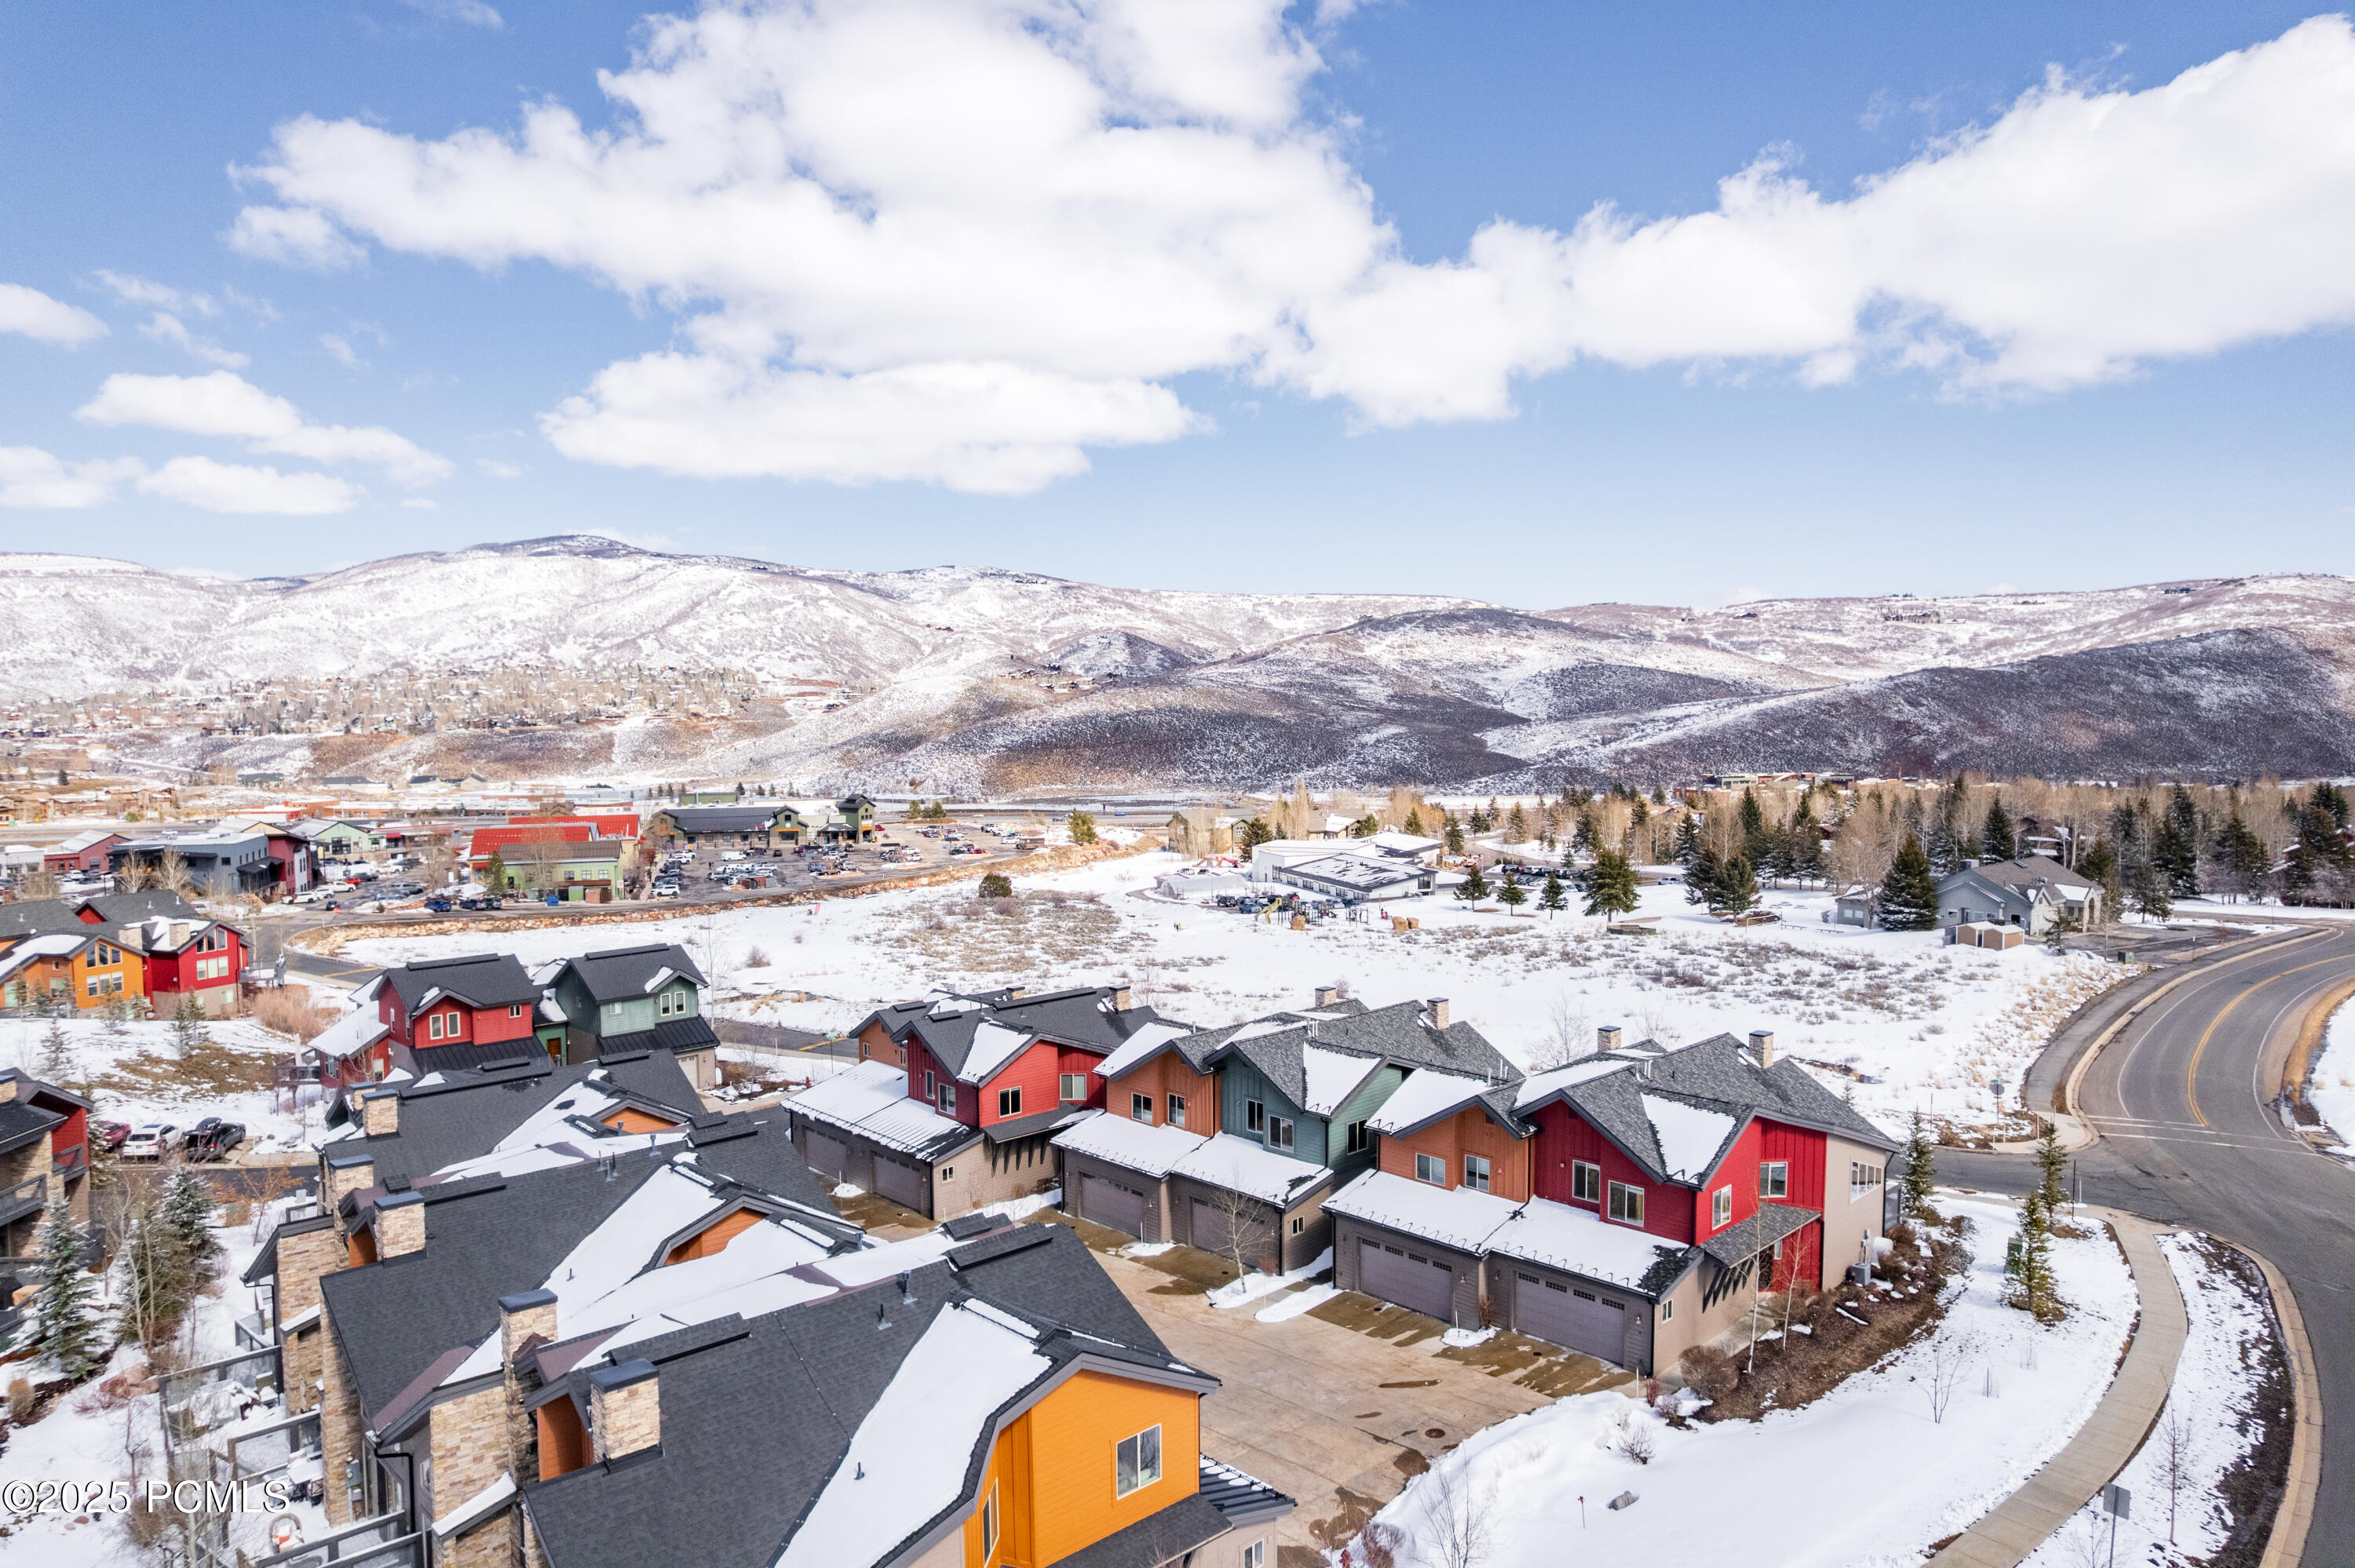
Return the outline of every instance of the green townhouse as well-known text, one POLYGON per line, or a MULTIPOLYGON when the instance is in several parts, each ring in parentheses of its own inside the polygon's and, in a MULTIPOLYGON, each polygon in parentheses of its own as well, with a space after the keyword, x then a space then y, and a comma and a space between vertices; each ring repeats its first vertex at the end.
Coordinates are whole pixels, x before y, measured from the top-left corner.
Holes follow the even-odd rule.
POLYGON ((1104 1110, 1073 1119, 1055 1136, 1067 1211, 1146 1241, 1184 1243, 1272 1272, 1292 1272, 1316 1263, 1332 1242, 1323 1200, 1376 1161, 1369 1122, 1412 1074, 1426 1070, 1502 1084, 1519 1073, 1470 1024, 1452 1021, 1445 998, 1375 1008, 1320 988, 1311 1007, 1214 1029, 1141 1037, 1103 1061, 1104 1110))
POLYGON ((645 1054, 670 1055, 697 1090, 709 1090, 717 1085, 717 1034, 701 1012, 700 991, 707 980, 685 949, 672 943, 596 951, 564 959, 532 978, 544 989, 539 1013, 543 1040, 554 1055, 570 1064, 625 1059, 645 1054))

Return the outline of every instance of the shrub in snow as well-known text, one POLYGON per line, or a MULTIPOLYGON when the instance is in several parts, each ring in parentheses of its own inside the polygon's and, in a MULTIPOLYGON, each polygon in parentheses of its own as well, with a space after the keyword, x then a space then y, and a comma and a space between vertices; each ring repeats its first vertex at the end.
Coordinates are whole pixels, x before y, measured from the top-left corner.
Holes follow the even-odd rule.
POLYGON ((991 872, 981 877, 977 891, 977 896, 986 900, 1010 899, 1013 895, 1013 889, 1009 878, 998 872, 991 872))
POLYGON ((1706 1399, 1721 1399, 1732 1391, 1738 1381, 1738 1372, 1731 1358, 1710 1346, 1696 1345, 1687 1349, 1679 1358, 1678 1369, 1688 1386, 1706 1399))

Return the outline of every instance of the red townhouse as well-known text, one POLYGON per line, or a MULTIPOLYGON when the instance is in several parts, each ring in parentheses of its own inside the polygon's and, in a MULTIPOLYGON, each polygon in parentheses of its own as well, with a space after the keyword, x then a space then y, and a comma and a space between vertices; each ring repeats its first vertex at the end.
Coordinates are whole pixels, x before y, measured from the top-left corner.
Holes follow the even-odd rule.
MULTIPOLYGON (((155 1015, 165 1018, 177 1010, 183 1000, 192 1000, 208 1016, 223 1016, 235 1012, 241 996, 240 982, 250 951, 245 935, 237 927, 191 913, 189 916, 156 916, 122 928, 123 942, 144 956, 146 991, 155 1015)), ((94 899, 83 908, 81 919, 92 925, 107 924, 94 899)))
POLYGON ((1039 1190, 1054 1180, 1055 1160, 1049 1138, 1071 1115, 1104 1105, 1101 1063, 1148 1026, 1184 1033, 1148 1007, 1134 1006, 1125 985, 1031 994, 1019 987, 971 994, 942 993, 879 1009, 852 1032, 860 1043, 860 1066, 815 1086, 788 1104, 797 1145, 813 1167, 939 1220, 1039 1190))
POLYGON ((1604 1029, 1596 1055, 1504 1086, 1427 1071, 1412 1075, 1372 1118, 1378 1167, 1331 1197, 1337 1283, 1469 1328, 1484 1319, 1648 1373, 1732 1327, 1757 1291, 1835 1285, 1848 1266, 1866 1260, 1883 1227, 1886 1161, 1899 1146, 1790 1060, 1776 1058, 1772 1034, 1721 1035, 1683 1047, 1619 1046, 1619 1030, 1604 1029))
POLYGON ((372 1009, 386 1033, 368 1044, 376 1077, 397 1066, 420 1075, 541 1054, 535 1032, 543 991, 514 955, 488 953, 413 962, 381 971, 355 992, 361 1010, 372 1009))
POLYGON ((90 831, 73 836, 43 853, 43 863, 46 869, 59 875, 99 875, 107 873, 109 851, 128 841, 121 833, 90 831))

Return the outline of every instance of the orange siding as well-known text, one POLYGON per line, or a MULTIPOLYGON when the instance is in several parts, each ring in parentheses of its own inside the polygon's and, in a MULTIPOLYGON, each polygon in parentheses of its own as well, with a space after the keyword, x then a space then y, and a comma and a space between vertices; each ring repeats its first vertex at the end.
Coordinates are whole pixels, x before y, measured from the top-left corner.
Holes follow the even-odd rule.
POLYGON ((1180 1094, 1187 1101, 1186 1131, 1207 1135, 1218 1132, 1219 1101, 1215 1078, 1194 1073, 1174 1050, 1167 1051, 1108 1086, 1105 1109, 1113 1116, 1130 1117, 1132 1094, 1148 1095, 1153 1102, 1153 1125, 1163 1125, 1167 1120, 1168 1094, 1180 1094))
POLYGON ((538 1479, 547 1480, 584 1467, 589 1462, 589 1441, 571 1399, 557 1397, 536 1411, 538 1456, 538 1479))
POLYGON ((677 1126, 676 1121, 631 1107, 623 1107, 602 1119, 602 1125, 627 1134, 651 1133, 667 1130, 677 1126))
POLYGON ((1199 1487, 1199 1404, 1197 1393, 1083 1371, 1059 1386, 1001 1435, 987 1476, 997 1478, 1007 1522, 998 1549, 986 1566, 980 1553, 981 1529, 978 1506, 966 1525, 966 1560, 971 1568, 1026 1568, 1055 1563, 1193 1493, 1199 1487), (1114 1499, 1114 1450, 1119 1441, 1157 1424, 1162 1430, 1162 1478, 1121 1499, 1114 1499))
POLYGON ((1533 1139, 1516 1139, 1500 1128, 1481 1110, 1474 1107, 1407 1137, 1380 1136, 1378 1152, 1379 1167, 1385 1172, 1414 1180, 1417 1154, 1433 1154, 1444 1160, 1450 1189, 1464 1185, 1464 1158, 1467 1154, 1487 1158, 1491 1171, 1491 1193, 1516 1202, 1530 1198, 1530 1157, 1533 1139))
POLYGON ((879 1020, 870 1022, 858 1035, 860 1061, 875 1060, 903 1067, 907 1065, 905 1050, 893 1043, 887 1029, 879 1020))
POLYGON ((664 1260, 666 1266, 718 1254, 732 1238, 762 1222, 763 1215, 752 1210, 741 1210, 729 1215, 672 1248, 664 1260))

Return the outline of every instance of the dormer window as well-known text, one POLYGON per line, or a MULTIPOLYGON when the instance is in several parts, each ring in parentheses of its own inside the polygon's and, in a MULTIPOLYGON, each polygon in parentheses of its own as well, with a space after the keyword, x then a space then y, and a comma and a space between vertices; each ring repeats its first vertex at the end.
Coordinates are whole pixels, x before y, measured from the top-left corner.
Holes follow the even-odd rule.
POLYGON ((658 1017, 666 1018, 687 1015, 691 1002, 690 993, 683 987, 674 987, 665 991, 659 996, 657 1003, 658 1017))

